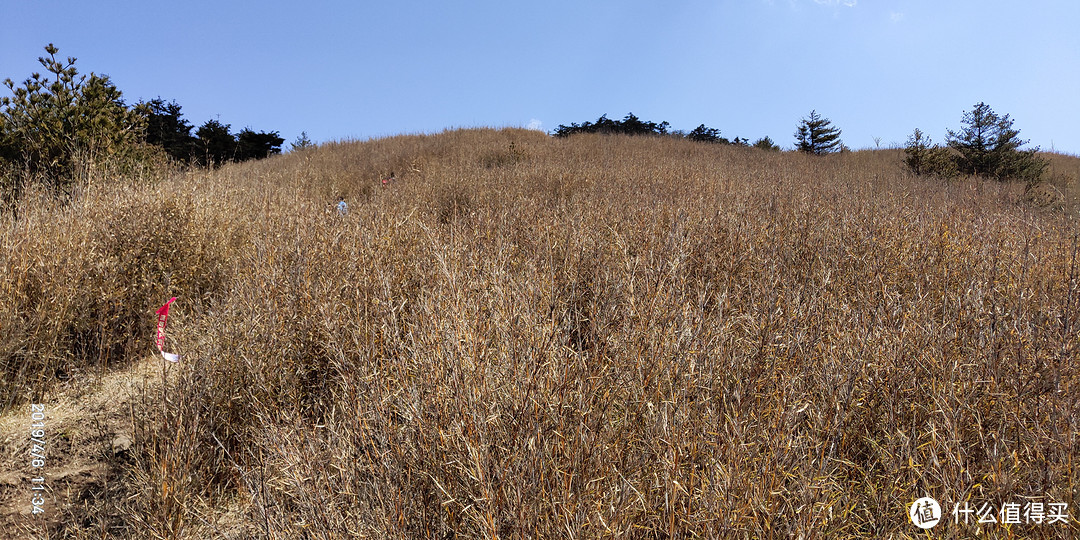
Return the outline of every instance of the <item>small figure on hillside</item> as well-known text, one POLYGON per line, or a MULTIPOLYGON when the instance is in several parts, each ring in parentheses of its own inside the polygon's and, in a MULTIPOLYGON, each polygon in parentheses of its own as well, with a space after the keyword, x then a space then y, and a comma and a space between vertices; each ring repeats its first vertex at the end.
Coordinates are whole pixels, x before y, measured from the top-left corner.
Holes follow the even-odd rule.
POLYGON ((343 196, 340 196, 337 205, 337 210, 339 215, 345 216, 348 212, 348 206, 343 196))
POLYGON ((387 177, 382 180, 382 183, 385 187, 385 185, 389 185, 395 183, 396 181, 395 172, 391 171, 388 177, 387 177))

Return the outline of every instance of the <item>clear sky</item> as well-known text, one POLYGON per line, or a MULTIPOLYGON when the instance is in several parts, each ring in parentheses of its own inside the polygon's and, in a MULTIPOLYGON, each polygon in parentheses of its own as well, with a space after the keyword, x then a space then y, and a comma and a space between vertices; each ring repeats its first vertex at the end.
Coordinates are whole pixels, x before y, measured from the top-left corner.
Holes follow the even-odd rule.
POLYGON ((963 112, 980 101, 1013 118, 1022 137, 1043 148, 1080 154, 1080 0, 882 0, 542 1, 376 2, 187 0, 183 2, 0 0, 0 75, 19 82, 40 68, 35 61, 50 41, 60 48, 60 56, 77 56, 79 71, 109 74, 130 103, 159 96, 180 103, 185 117, 196 126, 213 117, 238 129, 276 130, 290 142, 304 129, 315 142, 479 126, 534 126, 549 132, 560 124, 633 114, 688 131, 702 123, 720 129, 724 137, 770 138, 790 148, 797 122, 814 108, 843 131, 842 138, 852 149, 903 143, 916 126, 941 143, 947 128, 959 129, 963 112))

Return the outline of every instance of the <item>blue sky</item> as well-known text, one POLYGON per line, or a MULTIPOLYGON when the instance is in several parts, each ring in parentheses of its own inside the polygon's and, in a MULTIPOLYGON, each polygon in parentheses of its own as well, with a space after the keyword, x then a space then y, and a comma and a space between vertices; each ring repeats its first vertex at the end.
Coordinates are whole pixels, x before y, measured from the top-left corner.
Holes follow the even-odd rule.
POLYGON ((701 123, 720 129, 724 137, 770 138, 790 148, 798 121, 814 109, 843 130, 842 139, 852 149, 902 143, 916 126, 942 142, 947 128, 959 129, 962 113, 980 100, 1013 119, 1022 136, 1041 148, 1080 154, 1080 3, 1075 0, 987 1, 898 0, 562 1, 365 2, 192 0, 183 2, 0 0, 5 25, 0 35, 0 76, 22 81, 33 72, 47 42, 59 46, 61 56, 77 56, 79 71, 109 74, 130 102, 157 97, 178 101, 186 118, 196 126, 213 117, 238 129, 276 130, 290 142, 303 130, 316 141, 364 138, 474 126, 536 126, 549 131, 561 124, 634 114, 689 131, 701 123))

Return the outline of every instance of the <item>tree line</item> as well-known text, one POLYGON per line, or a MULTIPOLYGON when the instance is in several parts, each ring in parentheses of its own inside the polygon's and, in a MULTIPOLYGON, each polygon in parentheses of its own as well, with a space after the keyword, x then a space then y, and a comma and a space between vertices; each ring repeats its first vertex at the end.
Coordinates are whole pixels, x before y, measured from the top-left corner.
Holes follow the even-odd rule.
MULTIPOLYGON (((277 131, 255 131, 247 127, 234 134, 230 125, 211 118, 197 128, 182 116, 182 108, 175 100, 168 102, 160 97, 129 106, 107 75, 79 75, 73 56, 61 61, 53 43, 44 48, 48 56, 37 58, 47 74, 34 73, 18 86, 10 78, 3 81, 12 96, 0 98, 0 207, 12 205, 30 183, 37 183, 56 194, 66 194, 78 179, 91 177, 103 167, 118 175, 165 156, 176 163, 192 166, 215 167, 225 163, 265 158, 280 153, 284 141, 277 131)), ((1021 139, 1009 115, 1000 116, 982 101, 963 114, 961 130, 948 132, 945 146, 936 145, 918 128, 907 141, 904 162, 914 174, 948 177, 965 174, 1001 179, 1014 178, 1035 182, 1044 175, 1048 162, 1036 155, 1038 148, 1022 149, 1029 142, 1021 139)), ((673 130, 668 122, 649 122, 630 113, 620 120, 610 119, 606 114, 594 121, 559 126, 551 135, 562 138, 581 133, 665 136, 677 137, 699 142, 761 148, 775 152, 782 149, 767 136, 750 143, 746 137, 723 138, 719 129, 702 124, 688 132, 673 130)), ((841 130, 813 110, 796 125, 794 149, 804 153, 822 155, 847 150, 840 138, 841 130)), ((299 150, 312 145, 304 133, 292 147, 299 150)))
POLYGON ((176 161, 203 166, 217 166, 227 162, 238 162, 264 158, 281 153, 281 146, 284 142, 277 131, 267 132, 257 132, 247 127, 235 134, 230 131, 231 126, 212 119, 204 123, 192 133, 194 126, 182 117, 180 105, 174 101, 166 103, 161 97, 145 102, 141 102, 134 108, 145 120, 145 142, 159 147, 176 161))
POLYGON ((224 163, 263 158, 280 153, 283 140, 276 131, 258 132, 248 128, 232 134, 229 125, 211 119, 192 132, 194 126, 181 116, 181 105, 158 98, 130 106, 124 101, 122 93, 106 75, 79 75, 74 57, 58 58, 58 47, 50 44, 44 48, 48 56, 37 58, 46 73, 34 73, 17 86, 9 77, 3 82, 12 95, 0 98, 0 203, 12 206, 29 184, 36 182, 57 195, 66 194, 77 180, 105 169, 121 174, 165 156, 184 165, 214 167, 224 163))
POLYGON ((764 137, 751 144, 748 139, 737 137, 731 140, 721 136, 719 129, 708 127, 704 123, 688 133, 678 130, 670 131, 670 124, 666 121, 658 123, 644 120, 629 112, 622 120, 609 119, 605 113, 594 122, 588 121, 566 125, 559 125, 552 135, 561 138, 583 133, 619 134, 632 136, 649 135, 669 136, 702 142, 741 146, 752 146, 768 150, 780 151, 780 147, 773 142, 769 137, 764 137))
MULTIPOLYGON (((1037 156, 1038 147, 1022 149, 1029 141, 1021 139, 1009 115, 999 116, 985 103, 979 102, 961 116, 963 126, 959 131, 947 130, 946 146, 934 145, 929 137, 917 128, 905 146, 904 164, 915 174, 951 177, 964 174, 1004 180, 1015 179, 1036 182, 1042 178, 1048 166, 1048 161, 1037 156)), ((611 120, 605 114, 595 121, 558 126, 551 134, 560 138, 582 133, 618 134, 637 136, 671 136, 701 142, 753 147, 775 151, 782 149, 767 136, 749 144, 748 139, 737 137, 731 140, 721 136, 720 130, 702 124, 690 132, 672 131, 668 122, 655 122, 643 120, 631 113, 621 120, 611 120)), ((794 134, 794 150, 808 154, 822 155, 849 150, 840 139, 842 131, 813 109, 808 116, 800 119, 794 134)))

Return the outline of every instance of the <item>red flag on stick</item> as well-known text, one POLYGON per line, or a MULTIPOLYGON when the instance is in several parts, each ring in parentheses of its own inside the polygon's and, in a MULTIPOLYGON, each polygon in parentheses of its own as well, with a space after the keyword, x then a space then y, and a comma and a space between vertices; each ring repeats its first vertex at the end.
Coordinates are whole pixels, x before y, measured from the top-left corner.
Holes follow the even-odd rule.
POLYGON ((178 362, 179 355, 168 353, 163 350, 165 338, 165 330, 170 306, 177 298, 173 297, 158 309, 156 313, 158 317, 157 322, 157 331, 155 343, 157 347, 165 359, 172 362, 178 362))

